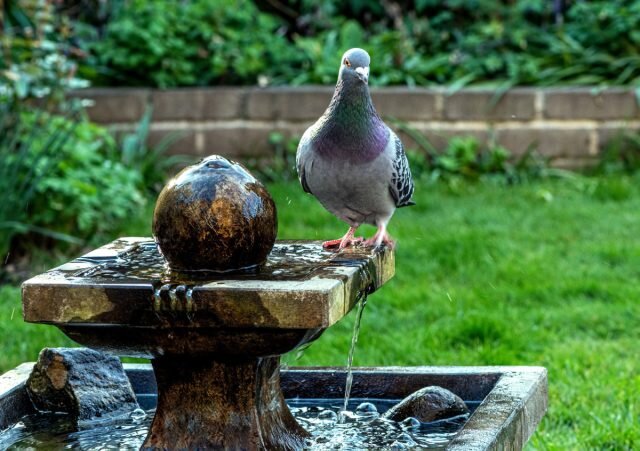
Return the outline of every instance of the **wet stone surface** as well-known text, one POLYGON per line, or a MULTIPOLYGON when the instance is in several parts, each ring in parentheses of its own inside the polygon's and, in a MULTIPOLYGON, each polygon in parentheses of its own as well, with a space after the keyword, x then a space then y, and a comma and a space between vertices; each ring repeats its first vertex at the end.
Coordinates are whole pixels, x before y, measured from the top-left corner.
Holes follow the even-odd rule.
MULTIPOLYGON (((337 254, 307 243, 277 243, 264 263, 259 267, 225 272, 205 271, 207 270, 183 272, 171 269, 153 241, 140 241, 140 242, 110 259, 94 260, 98 265, 76 271, 67 271, 60 267, 67 279, 76 279, 119 280, 128 281, 157 279, 165 283, 183 283, 190 284, 230 280, 243 280, 258 279, 266 281, 293 281, 307 279, 341 265, 356 266, 362 263, 356 258, 337 254)), ((80 261, 91 261, 91 257, 80 257, 80 261)), ((128 246, 125 241, 122 246, 128 246)), ((115 242, 116 247, 121 243, 115 242)))
POLYGON ((41 411, 69 413, 73 418, 81 421, 125 415, 139 408, 133 391, 120 361, 117 357, 98 352, 90 349, 72 348, 45 348, 41 352, 26 385, 28 394, 36 408, 41 411))
POLYGON ((264 262, 275 241, 277 230, 276 206, 266 188, 239 164, 215 155, 203 159, 200 163, 186 168, 169 181, 159 195, 153 218, 153 235, 172 269, 183 270, 210 270, 223 271, 253 267, 264 262))
POLYGON ((23 283, 23 302, 26 321, 68 325, 92 323, 137 326, 167 325, 232 327, 313 329, 328 327, 347 314, 360 296, 373 292, 394 275, 394 253, 386 248, 373 249, 362 247, 349 248, 338 253, 323 250, 320 241, 277 241, 264 264, 250 270, 223 273, 206 271, 184 273, 169 269, 153 240, 149 238, 123 238, 23 283))

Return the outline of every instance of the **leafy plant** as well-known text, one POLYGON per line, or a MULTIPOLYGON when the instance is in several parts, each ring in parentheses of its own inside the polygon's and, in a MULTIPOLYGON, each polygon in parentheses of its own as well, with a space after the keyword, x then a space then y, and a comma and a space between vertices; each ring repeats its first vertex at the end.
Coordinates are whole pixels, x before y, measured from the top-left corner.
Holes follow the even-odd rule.
POLYGON ((640 169, 640 133, 636 132, 623 132, 615 136, 607 145, 602 153, 598 167, 598 171, 606 173, 615 173, 619 172, 630 173, 638 172, 640 169))
POLYGON ((80 65, 80 73, 101 84, 145 85, 157 87, 232 84, 334 84, 340 55, 349 47, 365 47, 373 57, 371 84, 379 85, 448 85, 453 91, 469 84, 491 86, 504 90, 516 85, 600 85, 619 84, 636 85, 640 80, 640 57, 637 51, 640 37, 640 0, 566 2, 563 9, 554 8, 553 2, 538 0, 511 2, 499 0, 442 2, 423 0, 398 6, 397 2, 330 1, 326 2, 295 1, 295 8, 286 2, 217 1, 191 0, 181 2, 132 0, 123 3, 110 14, 110 20, 90 34, 87 27, 75 26, 74 30, 84 30, 78 44, 87 52, 80 65))
POLYGON ((157 194, 162 188, 168 176, 169 172, 177 166, 185 165, 193 162, 194 158, 186 155, 165 155, 170 147, 183 136, 179 133, 171 133, 162 138, 155 146, 148 146, 148 140, 153 109, 148 105, 134 132, 125 134, 117 147, 110 147, 112 150, 110 158, 116 161, 120 160, 125 166, 136 171, 140 175, 141 189, 152 195, 157 194))
POLYGON ((93 71, 98 73, 98 82, 134 85, 148 85, 161 87, 218 84, 256 84, 259 79, 268 79, 274 75, 272 68, 277 67, 280 76, 291 75, 283 61, 290 61, 295 52, 278 32, 279 21, 271 16, 259 13, 250 1, 235 2, 228 0, 212 2, 204 0, 195 0, 184 2, 165 1, 152 3, 140 0, 133 0, 123 4, 111 22, 107 24, 104 35, 86 45, 93 58, 86 63, 95 65, 93 71))
POLYGON ((29 219, 29 207, 37 197, 36 186, 44 180, 48 171, 59 162, 63 147, 72 137, 74 131, 72 122, 52 123, 50 118, 43 117, 42 112, 36 113, 31 119, 37 123, 44 124, 44 127, 30 127, 24 115, 12 115, 5 107, 0 112, 0 190, 4 193, 3 200, 0 204, 0 257, 4 262, 8 259, 11 242, 17 234, 35 233, 49 237, 77 243, 77 239, 69 235, 32 223, 29 219))
POLYGON ((121 221, 135 213, 145 201, 139 189, 140 180, 137 172, 107 157, 116 145, 115 141, 106 129, 86 121, 50 114, 40 110, 28 110, 17 113, 4 113, 0 145, 0 183, 6 198, 0 209, 0 227, 4 228, 0 250, 3 256, 10 250, 15 254, 26 251, 33 244, 47 245, 51 239, 60 239, 77 244, 105 233, 117 227, 121 221))
POLYGON ((414 177, 419 178, 426 178, 432 180, 458 178, 477 180, 481 178, 488 178, 508 183, 522 182, 531 179, 542 178, 560 174, 557 170, 549 167, 549 161, 537 153, 534 149, 529 149, 521 158, 514 158, 509 150, 490 139, 486 145, 481 144, 477 138, 463 135, 450 138, 442 151, 437 150, 426 136, 404 123, 394 120, 394 124, 403 132, 407 134, 417 145, 417 149, 407 149, 407 154, 414 177))
POLYGON ((288 138, 279 132, 272 132, 269 137, 269 142, 272 146, 273 152, 271 157, 267 159, 254 158, 247 160, 247 166, 258 175, 261 180, 269 182, 293 180, 297 178, 296 167, 296 153, 300 137, 294 136, 288 138))
POLYGON ((0 42, 0 101, 15 108, 21 102, 32 99, 41 99, 40 105, 51 109, 63 107, 75 102, 66 99, 65 94, 70 89, 88 86, 86 81, 75 77, 77 64, 69 57, 74 49, 66 42, 69 32, 68 21, 62 16, 56 15, 53 3, 31 0, 20 2, 9 0, 0 4, 3 33, 0 42))

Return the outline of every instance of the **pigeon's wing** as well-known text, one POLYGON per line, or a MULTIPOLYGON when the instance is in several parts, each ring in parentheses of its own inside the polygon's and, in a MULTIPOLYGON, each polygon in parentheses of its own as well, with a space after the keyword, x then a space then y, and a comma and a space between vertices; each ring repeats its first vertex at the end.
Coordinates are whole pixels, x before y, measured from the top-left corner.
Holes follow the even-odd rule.
POLYGON ((389 190, 395 202, 397 208, 414 205, 415 203, 412 198, 414 187, 409 165, 402 143, 395 133, 391 132, 391 137, 394 141, 395 145, 395 153, 393 157, 393 166, 391 182, 389 186, 389 190))
POLYGON ((306 179, 305 168, 307 161, 310 157, 312 150, 311 145, 311 141, 308 136, 308 129, 303 135, 300 141, 297 149, 296 158, 296 167, 299 179, 303 189, 307 193, 312 194, 306 179))

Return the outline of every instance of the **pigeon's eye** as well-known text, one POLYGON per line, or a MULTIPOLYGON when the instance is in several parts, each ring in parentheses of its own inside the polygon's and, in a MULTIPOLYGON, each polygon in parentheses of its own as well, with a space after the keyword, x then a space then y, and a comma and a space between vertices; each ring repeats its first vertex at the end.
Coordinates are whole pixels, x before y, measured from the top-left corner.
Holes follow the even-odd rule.
POLYGON ((346 58, 344 60, 344 65, 348 67, 351 67, 351 65, 350 61, 346 58))

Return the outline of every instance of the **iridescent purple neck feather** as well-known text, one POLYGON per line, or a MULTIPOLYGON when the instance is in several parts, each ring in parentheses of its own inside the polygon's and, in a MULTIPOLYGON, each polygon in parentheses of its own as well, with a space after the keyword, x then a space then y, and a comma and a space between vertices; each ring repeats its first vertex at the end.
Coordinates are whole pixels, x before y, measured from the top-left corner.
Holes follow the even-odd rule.
POLYGON ((323 115, 318 121, 315 133, 311 143, 318 154, 322 157, 328 159, 347 159, 352 163, 364 163, 372 161, 384 151, 389 139, 389 130, 377 113, 372 102, 367 84, 355 79, 345 79, 339 78, 331 103, 323 115))

